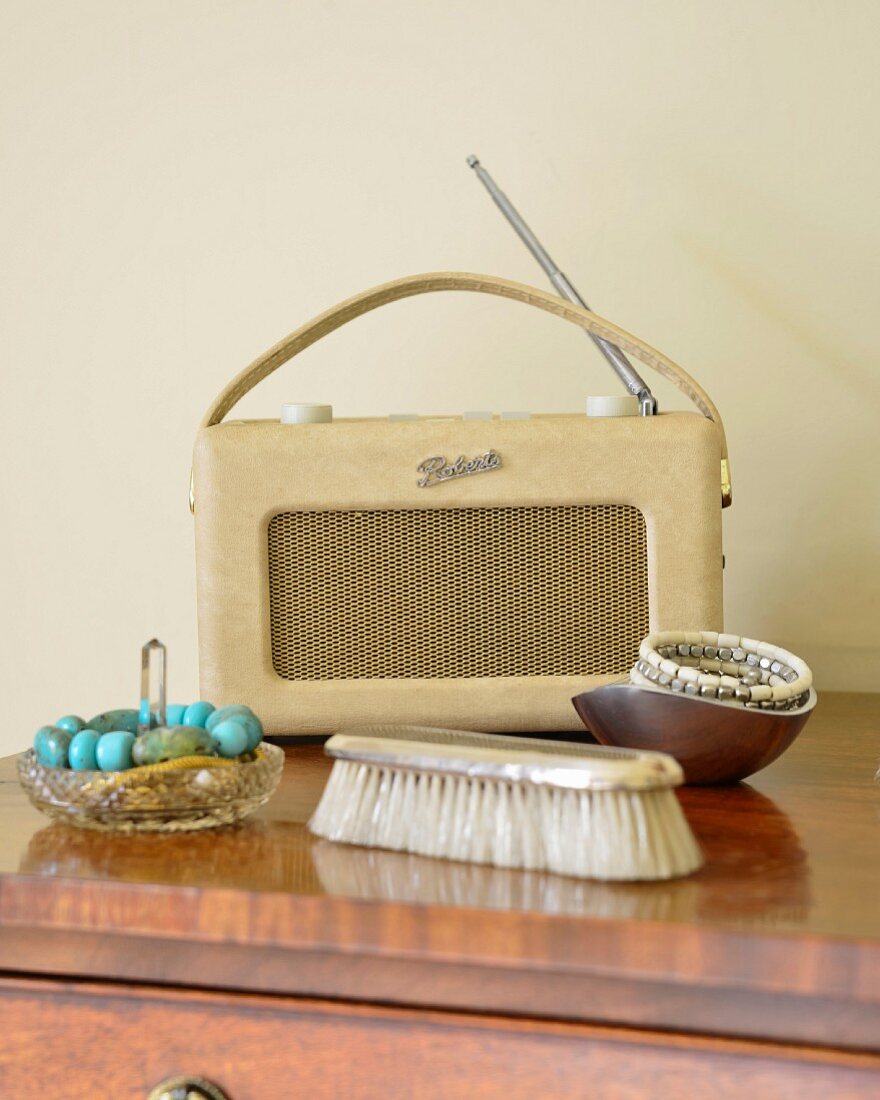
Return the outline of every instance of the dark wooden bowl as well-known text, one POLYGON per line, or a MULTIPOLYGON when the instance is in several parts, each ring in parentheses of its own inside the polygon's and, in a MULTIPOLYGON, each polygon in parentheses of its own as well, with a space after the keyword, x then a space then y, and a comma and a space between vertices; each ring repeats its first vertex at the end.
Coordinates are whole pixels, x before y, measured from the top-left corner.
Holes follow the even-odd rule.
POLYGON ((762 711, 623 684, 611 684, 577 695, 572 701, 581 721, 601 744, 670 753, 681 765, 688 785, 710 785, 731 783, 741 780, 765 767, 780 756, 795 740, 808 719, 816 702, 815 692, 811 690, 808 704, 794 711, 762 711))

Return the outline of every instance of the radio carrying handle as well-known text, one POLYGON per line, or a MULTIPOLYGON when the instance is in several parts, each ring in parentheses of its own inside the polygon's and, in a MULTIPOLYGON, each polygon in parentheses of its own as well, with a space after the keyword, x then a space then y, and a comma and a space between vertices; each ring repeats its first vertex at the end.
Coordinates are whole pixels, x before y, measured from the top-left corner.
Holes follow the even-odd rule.
POLYGON ((726 437, 721 415, 709 396, 691 376, 666 356, 634 336, 588 310, 537 288, 493 276, 454 272, 416 274, 383 284, 354 296, 327 310, 302 326, 268 350, 238 374, 215 399, 202 420, 202 428, 217 425, 244 395, 286 362, 323 337, 358 317, 391 302, 420 294, 441 291, 465 291, 485 293, 527 303, 580 327, 589 334, 612 343, 673 383, 717 428, 720 448, 722 507, 728 506, 732 500, 726 437))

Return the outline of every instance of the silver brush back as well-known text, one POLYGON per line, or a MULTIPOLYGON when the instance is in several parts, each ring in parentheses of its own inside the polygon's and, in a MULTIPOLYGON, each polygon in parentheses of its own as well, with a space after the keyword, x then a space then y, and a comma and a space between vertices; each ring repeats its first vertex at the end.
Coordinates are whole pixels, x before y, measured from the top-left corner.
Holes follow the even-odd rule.
POLYGON ((324 751, 333 758, 377 766, 442 775, 551 786, 573 790, 646 790, 675 787, 683 782, 683 771, 672 757, 661 753, 530 738, 523 738, 428 727, 378 725, 342 730, 329 739, 324 751))

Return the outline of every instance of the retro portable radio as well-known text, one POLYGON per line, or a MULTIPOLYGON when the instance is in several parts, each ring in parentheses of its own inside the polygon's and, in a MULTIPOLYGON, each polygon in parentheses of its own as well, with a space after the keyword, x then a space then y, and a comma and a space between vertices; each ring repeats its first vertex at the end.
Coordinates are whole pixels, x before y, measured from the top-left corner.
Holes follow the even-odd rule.
MULTIPOLYGON (((272 735, 314 734, 358 723, 394 722, 494 731, 555 731, 581 728, 570 697, 627 673, 648 631, 722 629, 721 508, 730 495, 725 438, 718 410, 696 381, 659 352, 589 311, 537 242, 526 240, 566 299, 497 277, 439 272, 402 278, 351 298, 306 324, 251 364, 217 397, 203 420, 195 442, 191 498, 195 518, 201 691, 215 703, 248 702, 272 735), (635 415, 606 398, 580 414, 334 419, 329 406, 286 406, 281 421, 223 421, 238 400, 269 374, 322 337, 375 308, 417 294, 447 290, 483 292, 529 304, 574 324, 593 337, 629 389, 635 415), (661 413, 627 355, 660 372, 686 394, 698 411, 661 413)), ((507 201, 488 180, 498 205, 507 201)))

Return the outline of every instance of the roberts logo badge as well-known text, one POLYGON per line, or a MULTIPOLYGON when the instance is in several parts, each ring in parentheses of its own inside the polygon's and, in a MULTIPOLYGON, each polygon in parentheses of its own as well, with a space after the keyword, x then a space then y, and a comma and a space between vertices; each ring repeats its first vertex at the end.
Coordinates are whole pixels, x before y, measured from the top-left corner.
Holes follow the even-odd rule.
POLYGON ((469 476, 498 469, 502 464, 501 456, 495 450, 489 450, 484 454, 471 459, 460 456, 452 463, 447 463, 445 456, 437 456, 426 460, 418 466, 417 471, 424 475, 416 484, 420 487, 430 487, 451 479, 469 476))

